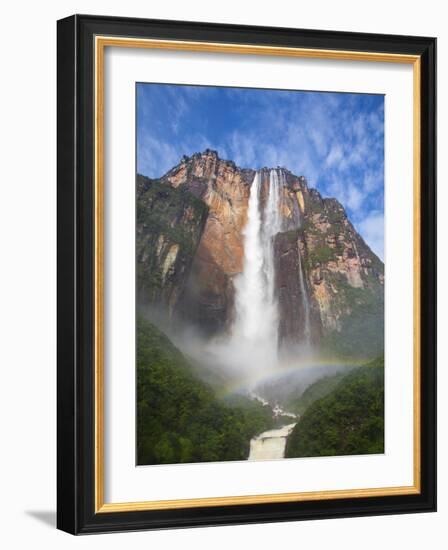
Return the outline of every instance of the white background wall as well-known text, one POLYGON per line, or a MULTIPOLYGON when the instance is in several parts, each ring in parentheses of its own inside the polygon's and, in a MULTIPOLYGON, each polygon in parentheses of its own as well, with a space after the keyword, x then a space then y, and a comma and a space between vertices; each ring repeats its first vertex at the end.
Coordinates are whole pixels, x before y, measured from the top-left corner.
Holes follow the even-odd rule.
POLYGON ((56 19, 75 13, 86 13, 355 31, 437 36, 439 40, 439 195, 440 213, 439 234, 440 312, 448 308, 447 285, 443 284, 447 265, 446 245, 443 239, 448 229, 448 218, 441 208, 448 203, 447 166, 448 33, 442 1, 434 0, 424 2, 379 0, 369 3, 348 0, 311 2, 279 0, 272 2, 229 0, 220 3, 207 0, 166 0, 162 2, 147 2, 107 0, 48 2, 16 1, 5 4, 2 9, 0 108, 1 155, 0 237, 0 347, 1 361, 0 403, 1 441, 0 466, 0 540, 4 548, 25 548, 30 545, 46 548, 120 548, 126 545, 136 548, 237 549, 255 546, 260 549, 280 547, 350 549, 405 548, 409 550, 421 548, 441 549, 447 546, 448 498, 448 441, 447 437, 448 401, 444 396, 448 388, 447 353, 444 342, 447 326, 440 314, 439 379, 439 513, 427 514, 230 527, 95 536, 75 538, 54 529, 55 494, 55 344, 56 322, 55 309, 56 193, 55 162, 56 140, 56 19))

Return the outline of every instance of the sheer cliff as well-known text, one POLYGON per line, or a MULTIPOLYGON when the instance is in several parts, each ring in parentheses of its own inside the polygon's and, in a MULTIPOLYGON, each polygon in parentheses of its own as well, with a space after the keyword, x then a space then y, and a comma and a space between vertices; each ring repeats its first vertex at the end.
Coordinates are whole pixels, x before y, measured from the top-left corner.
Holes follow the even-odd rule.
MULTIPOLYGON (((248 200, 256 171, 237 167, 232 161, 220 159, 216 152, 208 150, 184 159, 160 179, 154 180, 137 176, 137 233, 136 242, 138 303, 140 307, 164 307, 169 314, 196 326, 206 337, 230 331, 235 315, 235 278, 242 272, 244 257, 244 230, 247 220, 248 200)), ((275 277, 279 314, 279 346, 301 345, 307 337, 312 344, 333 355, 372 357, 383 349, 384 265, 368 246, 351 223, 342 205, 335 199, 322 197, 317 190, 309 187, 304 176, 297 176, 283 168, 275 170, 280 180, 279 207, 282 219, 281 229, 274 238, 275 277)), ((260 203, 266 202, 272 170, 261 169, 260 203)))

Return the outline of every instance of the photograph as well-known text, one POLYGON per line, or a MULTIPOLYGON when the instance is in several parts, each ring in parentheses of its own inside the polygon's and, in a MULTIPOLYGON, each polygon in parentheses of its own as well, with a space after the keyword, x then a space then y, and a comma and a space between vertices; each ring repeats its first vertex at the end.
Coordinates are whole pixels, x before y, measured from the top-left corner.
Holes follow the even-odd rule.
POLYGON ((384 152, 385 114, 383 94, 205 86, 170 83, 135 82, 135 183, 123 181, 122 185, 135 185, 136 385, 136 464, 140 466, 206 462, 274 460, 385 454, 384 383, 385 358, 384 353, 385 254, 384 247, 384 152))
MULTIPOLYGON (((368 33, 307 24, 300 17, 281 27, 259 25, 252 9, 240 23, 207 22, 202 11, 198 20, 71 14, 57 21, 57 528, 73 535, 195 527, 317 520, 436 511, 436 319, 436 38, 418 33, 391 33, 382 14, 368 33)), ((374 545, 389 546, 389 538, 374 545)))
POLYGON ((442 99, 448 96, 448 30, 443 2, 321 2, 163 1, 34 2, 23 0, 3 6, 1 118, 6 153, 2 158, 2 294, 1 395, 2 441, 1 518, 4 549, 88 550, 277 550, 283 545, 316 550, 440 550, 448 536, 448 478, 442 465, 448 463, 448 441, 444 419, 448 417, 448 348, 444 346, 448 289, 442 278, 448 271, 448 216, 442 211, 448 202, 448 118, 442 99))

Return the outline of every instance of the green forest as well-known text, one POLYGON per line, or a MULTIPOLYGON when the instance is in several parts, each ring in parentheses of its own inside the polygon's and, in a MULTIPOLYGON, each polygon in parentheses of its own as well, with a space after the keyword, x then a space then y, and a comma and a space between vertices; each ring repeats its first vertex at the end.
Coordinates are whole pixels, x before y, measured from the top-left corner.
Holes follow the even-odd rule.
POLYGON ((337 374, 324 376, 311 385, 303 392, 299 398, 293 396, 289 398, 286 404, 286 408, 290 411, 299 415, 302 415, 311 404, 331 393, 346 375, 346 372, 342 372, 337 374))
POLYGON ((187 359, 158 328, 139 316, 137 326, 137 463, 141 465, 240 460, 248 459, 250 439, 255 435, 274 426, 271 408, 241 395, 228 400, 218 399, 212 388, 196 377, 187 359))
MULTIPOLYGON (((142 465, 244 460, 248 458, 251 437, 286 423, 291 419, 280 417, 274 418, 271 407, 242 395, 235 395, 225 398, 218 397, 212 387, 198 378, 197 373, 188 360, 172 343, 167 336, 146 319, 139 317, 137 339, 137 464, 142 465)), ((309 387, 299 396, 290 398, 283 405, 290 411, 300 415, 300 419, 288 438, 285 458, 383 453, 384 449, 384 359, 381 357, 364 366, 354 368, 348 372, 323 377, 309 387)))
POLYGON ((287 458, 384 453, 384 357, 380 357, 364 366, 355 368, 348 374, 341 376, 340 374, 322 379, 314 384, 292 405, 297 412, 304 411, 300 419, 288 439, 285 456, 287 458))

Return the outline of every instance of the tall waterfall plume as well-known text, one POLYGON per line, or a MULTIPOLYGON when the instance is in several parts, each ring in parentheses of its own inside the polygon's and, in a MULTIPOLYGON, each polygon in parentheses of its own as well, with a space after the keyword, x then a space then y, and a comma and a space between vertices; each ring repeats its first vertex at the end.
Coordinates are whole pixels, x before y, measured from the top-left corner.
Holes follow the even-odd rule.
MULTIPOLYGON (((268 172, 264 170, 256 172, 250 190, 246 224, 243 230, 244 247, 243 270, 234 280, 235 292, 235 317, 231 337, 230 347, 235 353, 235 362, 256 375, 274 368, 278 365, 279 329, 279 308, 276 279, 275 237, 278 233, 299 227, 301 222, 299 209, 291 220, 284 216, 284 206, 286 183, 285 175, 283 169, 273 169, 268 172)), ((299 250, 298 278, 302 304, 300 313, 303 317, 303 334, 298 335, 305 347, 309 347, 311 338, 310 319, 310 306, 301 255, 299 250)))
POLYGON ((244 238, 244 253, 243 272, 235 281, 236 295, 235 299, 236 317, 233 329, 233 340, 237 342, 240 352, 245 355, 246 364, 251 364, 258 370, 273 368, 277 364, 279 312, 276 294, 275 277, 274 236, 282 230, 281 199, 282 190, 279 172, 272 169, 269 174, 269 188, 263 209, 261 204, 262 172, 256 173, 251 187, 248 208, 247 222, 243 232, 244 238))

